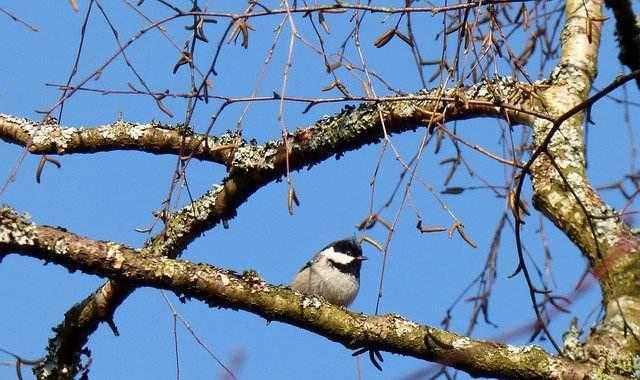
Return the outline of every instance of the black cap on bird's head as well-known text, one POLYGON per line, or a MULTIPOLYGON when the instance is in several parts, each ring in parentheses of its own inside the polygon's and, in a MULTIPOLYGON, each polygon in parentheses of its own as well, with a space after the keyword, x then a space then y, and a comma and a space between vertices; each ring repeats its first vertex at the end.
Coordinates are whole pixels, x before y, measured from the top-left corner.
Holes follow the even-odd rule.
POLYGON ((360 260, 367 260, 362 254, 362 250, 361 246, 358 241, 354 238, 348 238, 336 241, 335 241, 328 245, 325 249, 331 247, 337 252, 343 253, 351 256, 360 260))
POLYGON ((349 238, 332 242, 324 248, 322 251, 332 265, 345 273, 350 273, 358 277, 360 272, 362 261, 367 260, 367 257, 363 256, 361 246, 355 238, 349 238), (352 260, 344 260, 345 256, 342 255, 350 256, 352 260))

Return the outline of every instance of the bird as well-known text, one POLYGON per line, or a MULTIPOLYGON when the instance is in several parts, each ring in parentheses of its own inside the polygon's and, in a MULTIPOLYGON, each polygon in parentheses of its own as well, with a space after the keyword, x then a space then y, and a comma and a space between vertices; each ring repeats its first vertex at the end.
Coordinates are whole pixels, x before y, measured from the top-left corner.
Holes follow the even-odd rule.
POLYGON ((299 270, 291 284, 292 289, 308 295, 319 295, 332 304, 340 306, 349 306, 357 296, 360 285, 360 273, 362 262, 368 258, 362 255, 362 249, 355 237, 332 242, 323 248, 299 270))

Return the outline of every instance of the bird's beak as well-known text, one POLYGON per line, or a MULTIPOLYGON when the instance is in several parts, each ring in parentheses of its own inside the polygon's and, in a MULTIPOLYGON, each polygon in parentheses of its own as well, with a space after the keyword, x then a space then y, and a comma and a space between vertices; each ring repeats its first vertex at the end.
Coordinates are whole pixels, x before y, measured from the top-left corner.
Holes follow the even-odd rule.
POLYGON ((355 258, 357 259, 355 260, 363 261, 368 260, 368 257, 364 256, 359 256, 355 258))

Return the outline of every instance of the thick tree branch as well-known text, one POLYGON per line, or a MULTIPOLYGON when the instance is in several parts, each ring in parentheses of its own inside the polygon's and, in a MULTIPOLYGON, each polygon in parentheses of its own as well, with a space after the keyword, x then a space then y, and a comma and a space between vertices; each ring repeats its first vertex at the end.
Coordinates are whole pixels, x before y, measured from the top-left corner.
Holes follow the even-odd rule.
MULTIPOLYGON (((0 114, 0 140, 26 147, 32 154, 67 154, 104 152, 118 150, 134 150, 156 154, 169 154, 189 156, 202 160, 228 165, 230 156, 238 145, 243 143, 237 134, 228 133, 217 136, 207 136, 195 133, 187 127, 179 125, 164 125, 158 122, 140 124, 118 120, 107 125, 85 128, 65 127, 53 122, 38 123, 27 119, 0 114)), ((412 123, 427 125, 430 117, 425 111, 438 113, 441 117, 456 119, 485 116, 505 117, 514 122, 521 122, 527 113, 545 118, 543 114, 527 110, 532 108, 527 106, 533 86, 504 79, 491 82, 482 82, 475 86, 468 88, 451 89, 440 95, 438 90, 426 90, 413 95, 368 100, 370 104, 361 110, 348 109, 340 120, 344 121, 353 114, 367 116, 368 120, 363 126, 367 128, 379 125, 376 103, 394 104, 383 109, 390 112, 385 116, 393 118, 410 119, 412 123), (465 104, 465 110, 460 109, 460 102, 465 104)), ((443 122, 436 118, 433 122, 443 122)), ((381 135, 381 129, 376 132, 381 135)))
MULTIPOLYGON (((126 150, 175 155, 184 161, 193 158, 226 166, 228 177, 190 205, 162 217, 166 228, 139 250, 111 242, 93 241, 58 228, 35 225, 9 208, 0 206, 0 259, 13 252, 110 278, 106 284, 68 311, 49 343, 46 357, 35 372, 40 379, 66 379, 77 375, 83 346, 101 322, 107 322, 117 331, 111 320, 117 307, 140 285, 173 290, 217 307, 238 309, 303 328, 354 349, 361 347, 412 356, 461 369, 473 375, 503 378, 566 378, 639 377, 640 353, 640 240, 613 209, 602 200, 587 178, 585 163, 584 113, 572 112, 592 105, 586 102, 596 73, 604 4, 611 8, 615 16, 621 62, 633 70, 640 68, 640 32, 630 0, 566 0, 561 59, 548 80, 530 85, 503 79, 482 82, 467 88, 425 90, 397 98, 349 98, 336 101, 364 102, 283 137, 263 144, 251 143, 232 133, 211 136, 193 133, 189 126, 131 123, 120 120, 105 126, 73 128, 58 125, 54 119, 40 123, 0 114, 0 140, 22 146, 33 154, 68 154, 126 150), (526 173, 530 175, 534 189, 534 205, 561 229, 590 261, 592 272, 602 285, 605 317, 591 332, 585 344, 577 340, 563 349, 564 358, 553 357, 538 347, 514 347, 488 342, 478 341, 427 326, 421 326, 397 316, 369 316, 351 313, 314 297, 304 297, 286 288, 269 285, 251 271, 241 275, 211 266, 175 260, 203 232, 229 221, 255 192, 293 170, 299 170, 360 147, 421 126, 444 128, 447 121, 486 116, 529 125, 534 129, 533 154, 525 165, 487 154, 501 163, 522 168, 517 194, 521 192, 526 173)), ((442 12, 483 6, 486 0, 436 7, 385 8, 341 3, 302 8, 266 9, 248 14, 180 12, 140 31, 103 64, 104 68, 147 31, 179 17, 210 16, 229 17, 233 20, 282 14, 353 9, 408 15, 412 12, 442 12)), ((56 107, 103 69, 98 69, 59 101, 56 107)), ((522 223, 515 211, 518 248, 522 223)), ((533 301, 537 304, 535 285, 527 275, 533 301)), ((219 98, 227 105, 242 100, 219 98)), ((498 5, 510 0, 489 1, 498 5)), ((314 106, 322 102, 303 100, 314 106)))
MULTIPOLYGON (((550 121, 532 118, 536 151, 542 153, 536 157, 530 170, 534 188, 534 205, 572 239, 591 263, 593 272, 602 284, 606 317, 591 336, 584 350, 586 355, 597 359, 609 366, 628 366, 640 352, 640 343, 637 339, 640 329, 640 290, 637 285, 640 278, 640 262, 638 258, 640 243, 620 217, 602 200, 590 183, 586 175, 584 154, 584 111, 564 121, 558 129, 550 121)), ((565 14, 567 18, 562 35, 562 53, 560 62, 552 74, 549 88, 540 94, 544 105, 539 110, 547 113, 557 120, 586 101, 597 71, 597 60, 602 22, 602 0, 572 0, 566 2, 565 14)))
POLYGON ((587 364, 578 364, 565 359, 553 357, 536 346, 518 347, 472 339, 432 327, 419 325, 395 315, 373 316, 358 314, 330 304, 316 297, 306 297, 287 288, 269 285, 251 271, 241 275, 204 264, 196 264, 159 257, 152 257, 118 244, 87 239, 58 228, 35 225, 9 208, 1 208, 0 213, 0 252, 13 252, 60 264, 71 270, 79 270, 128 282, 140 286, 149 286, 170 290, 205 302, 211 306, 245 310, 271 321, 279 321, 306 329, 351 348, 366 347, 440 363, 465 371, 475 376, 493 377, 507 379, 581 379, 603 374, 600 368, 587 364))
POLYGON ((198 159, 224 164, 228 157, 238 138, 232 134, 227 134, 217 137, 193 134, 179 126, 164 126, 155 122, 143 124, 130 123, 119 120, 107 125, 90 128, 83 128, 63 127, 54 123, 37 123, 26 119, 0 114, 0 140, 24 146, 33 154, 57 154, 90 153, 120 150, 135 150, 157 154, 180 154, 184 152, 188 152, 198 159))
MULTIPOLYGON (((326 159, 383 139, 386 134, 401 133, 425 125, 466 118, 484 116, 507 118, 512 122, 523 120, 527 115, 521 109, 530 109, 536 87, 503 79, 482 82, 472 87, 452 89, 439 93, 438 89, 421 92, 407 99, 376 104, 364 104, 357 108, 346 108, 338 115, 320 120, 314 125, 299 130, 288 137, 290 169, 296 170, 319 163, 326 159)), ((193 203, 167 217, 165 230, 154 238, 142 251, 146 255, 177 257, 187 245, 205 231, 234 216, 238 207, 260 188, 286 174, 286 148, 280 139, 261 145, 237 140, 231 157, 224 157, 231 171, 220 187, 216 186, 193 203)), ((72 377, 78 367, 80 352, 89 337, 101 322, 109 322, 118 305, 134 290, 134 286, 118 281, 110 281, 66 313, 64 321, 56 328, 57 336, 50 340, 46 359, 39 376, 45 378, 56 369, 66 368, 72 377)), ((58 145, 52 139, 62 134, 72 135, 76 132, 60 133, 60 127, 55 126, 48 130, 54 132, 52 138, 37 132, 43 146, 56 150, 58 145)), ((171 135, 174 142, 181 138, 177 131, 163 130, 161 136, 171 135)), ((82 144, 82 139, 66 139, 65 153, 70 153, 68 140, 82 144)), ((131 124, 122 123, 115 128, 138 128, 131 124)), ((33 135, 27 134, 21 139, 26 142, 33 135)), ((137 149, 144 150, 140 143, 137 149)), ((122 131, 127 137, 130 132, 122 131)))

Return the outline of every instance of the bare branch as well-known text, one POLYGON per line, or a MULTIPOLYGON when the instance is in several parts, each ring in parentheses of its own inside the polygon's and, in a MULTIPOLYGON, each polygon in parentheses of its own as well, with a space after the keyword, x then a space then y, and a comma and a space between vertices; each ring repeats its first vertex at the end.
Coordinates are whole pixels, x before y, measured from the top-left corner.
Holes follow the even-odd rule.
POLYGON ((463 370, 473 375, 508 379, 525 377, 530 379, 581 378, 601 373, 602 369, 575 363, 551 356, 536 346, 516 347, 472 339, 431 327, 417 324, 395 315, 371 316, 355 313, 330 304, 318 297, 302 295, 284 287, 269 285, 251 270, 240 275, 208 265, 148 256, 120 244, 87 239, 61 229, 35 225, 8 208, 1 208, 0 213, 0 251, 4 253, 16 252, 62 265, 71 270, 79 270, 132 283, 139 286, 149 286, 170 290, 202 301, 211 306, 244 310, 262 317, 270 321, 275 320, 303 328, 350 348, 368 347, 444 364, 463 370))
POLYGON ((136 124, 118 120, 110 124, 93 128, 80 128, 64 127, 57 124, 43 123, 38 123, 25 119, 0 114, 0 139, 24 146, 33 154, 55 154, 90 153, 120 150, 137 150, 157 154, 179 154, 184 143, 188 152, 194 157, 203 160, 224 164, 228 161, 229 152, 236 147, 237 137, 232 134, 216 137, 193 134, 179 125, 175 126, 155 123, 136 124))
MULTIPOLYGON (((280 139, 261 145, 243 142, 234 148, 231 162, 226 156, 225 161, 230 167, 230 173, 221 186, 216 186, 196 201, 177 212, 166 216, 164 231, 151 240, 143 251, 149 254, 177 257, 188 244, 207 230, 234 217, 238 206, 245 202, 253 193, 265 185, 285 175, 287 158, 293 156, 291 170, 297 170, 323 161, 333 156, 381 140, 385 134, 379 123, 384 122, 389 134, 412 130, 421 124, 427 124, 433 114, 442 113, 446 107, 449 120, 481 115, 493 115, 499 118, 511 113, 511 120, 518 120, 523 116, 516 112, 506 111, 496 104, 504 103, 504 99, 493 98, 497 87, 504 94, 510 95, 507 99, 521 99, 524 103, 528 98, 520 92, 522 87, 516 86, 509 80, 498 79, 492 82, 485 82, 466 89, 464 97, 470 100, 465 104, 458 100, 462 90, 456 89, 441 95, 442 99, 449 100, 451 104, 435 101, 429 92, 424 92, 424 100, 406 100, 376 104, 364 104, 357 108, 348 108, 336 116, 318 121, 314 126, 296 131, 289 138, 288 150, 280 139), (476 104, 471 100, 481 98, 476 104)), ((88 338, 102 321, 109 323, 115 310, 134 289, 133 285, 117 281, 110 281, 73 308, 58 327, 59 334, 50 341, 46 362, 46 366, 53 368, 78 368, 81 351, 88 338)), ((20 132, 22 141, 60 145, 67 151, 75 139, 64 137, 76 133, 76 129, 62 129, 68 133, 61 133, 58 126, 41 125, 36 131, 48 131, 48 134, 31 136, 24 132, 33 130, 28 122, 18 120, 11 123, 10 133, 0 133, 14 140, 20 132), (62 138, 62 144, 55 139, 53 143, 48 137, 62 138), (23 124, 27 126, 21 129, 14 126, 23 124)), ((149 126, 142 128, 143 135, 158 133, 160 137, 171 136, 177 142, 182 135, 174 131, 160 131, 149 126)), ((131 136, 130 130, 141 128, 121 122, 115 122, 123 128, 124 136, 131 136)), ((94 130, 88 129, 82 131, 90 134, 94 130)), ((112 127, 105 129, 110 132, 112 127)))
MULTIPOLYGON (((451 89, 440 93, 440 89, 424 90, 413 95, 383 98, 371 98, 339 99, 339 101, 356 100, 368 101, 375 104, 364 104, 357 108, 348 107, 336 118, 332 118, 330 123, 326 120, 320 120, 313 126, 293 133, 294 137, 309 136, 310 131, 314 133, 321 130, 328 130, 357 118, 359 131, 351 136, 345 135, 343 139, 350 139, 345 145, 355 145, 351 149, 377 140, 382 137, 381 121, 391 126, 389 133, 398 133, 413 129, 420 125, 429 125, 434 115, 442 114, 446 108, 448 121, 487 116, 506 118, 512 122, 525 122, 530 116, 545 117, 542 113, 526 111, 537 100, 529 95, 536 92, 536 86, 520 84, 505 78, 489 81, 484 81, 465 89, 451 89), (382 103, 384 120, 379 120, 377 105, 382 103)), ((64 127, 54 123, 37 123, 26 119, 0 114, 0 139, 24 146, 33 154, 63 154, 100 152, 118 150, 135 150, 158 154, 186 154, 193 157, 226 165, 233 150, 239 146, 238 136, 231 134, 212 136, 195 134, 189 127, 180 125, 165 125, 155 122, 140 124, 119 120, 107 125, 90 128, 80 128, 64 127)), ((321 99, 304 100, 315 104, 325 102, 321 99)), ((244 101, 256 101, 262 99, 248 98, 244 101)), ((229 99, 228 103, 242 101, 237 99, 229 99)))

